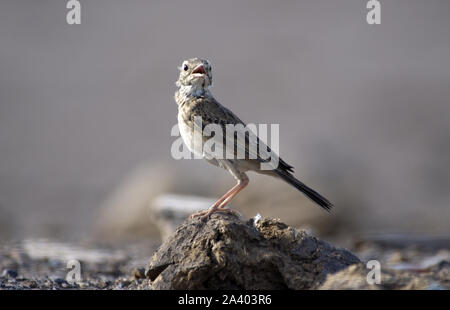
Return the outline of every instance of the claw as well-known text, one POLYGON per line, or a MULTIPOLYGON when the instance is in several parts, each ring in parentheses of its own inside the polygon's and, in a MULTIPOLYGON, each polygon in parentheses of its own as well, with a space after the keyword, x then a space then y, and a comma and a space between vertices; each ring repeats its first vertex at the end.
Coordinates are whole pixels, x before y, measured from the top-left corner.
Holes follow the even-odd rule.
POLYGON ((212 214, 216 212, 230 213, 235 215, 241 218, 241 213, 231 209, 225 207, 231 200, 235 196, 244 188, 248 185, 248 177, 244 174, 238 181, 238 183, 223 196, 212 206, 209 209, 197 212, 191 215, 190 218, 192 219, 196 217, 201 217, 202 220, 206 219, 212 214))
POLYGON ((190 218, 191 219, 198 217, 199 217, 203 220, 207 219, 212 214, 217 212, 218 213, 227 213, 232 214, 239 217, 242 215, 237 211, 229 208, 219 207, 211 207, 209 209, 197 212, 191 215, 190 218))

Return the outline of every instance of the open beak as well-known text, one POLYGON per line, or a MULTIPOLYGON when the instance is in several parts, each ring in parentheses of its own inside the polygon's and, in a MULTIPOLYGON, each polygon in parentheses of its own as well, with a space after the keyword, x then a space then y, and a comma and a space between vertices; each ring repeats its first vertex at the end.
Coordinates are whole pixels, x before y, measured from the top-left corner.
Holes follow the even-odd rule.
POLYGON ((193 74, 206 74, 206 71, 203 65, 200 65, 196 67, 192 73, 193 74))

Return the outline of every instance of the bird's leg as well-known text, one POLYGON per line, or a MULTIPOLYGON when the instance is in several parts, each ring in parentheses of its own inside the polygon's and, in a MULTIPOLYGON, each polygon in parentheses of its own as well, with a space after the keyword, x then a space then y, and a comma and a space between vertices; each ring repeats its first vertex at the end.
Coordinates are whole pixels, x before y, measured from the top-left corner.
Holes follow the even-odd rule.
POLYGON ((236 190, 226 197, 221 203, 218 207, 218 209, 230 210, 232 209, 227 209, 225 208, 228 203, 242 190, 248 185, 249 181, 250 180, 246 177, 242 179, 240 179, 238 180, 238 184, 234 187, 236 187, 236 190))
POLYGON ((209 209, 195 213, 195 214, 191 215, 191 218, 201 216, 203 219, 209 217, 212 213, 219 212, 232 213, 236 215, 237 211, 230 209, 224 208, 240 191, 246 187, 249 182, 248 176, 244 176, 246 177, 239 178, 237 184, 224 195, 212 206, 209 209))
POLYGON ((237 211, 230 209, 224 207, 243 189, 247 186, 249 182, 248 178, 242 178, 244 179, 239 179, 237 184, 226 194, 218 201, 220 203, 216 203, 210 208, 202 215, 202 219, 208 218, 210 215, 216 212, 230 213, 240 215, 237 211))
POLYGON ((202 210, 195 213, 190 216, 190 218, 194 218, 196 217, 205 215, 208 211, 212 209, 216 210, 223 201, 238 188, 239 184, 236 184, 233 188, 229 190, 229 191, 213 204, 210 208, 206 210, 202 210))

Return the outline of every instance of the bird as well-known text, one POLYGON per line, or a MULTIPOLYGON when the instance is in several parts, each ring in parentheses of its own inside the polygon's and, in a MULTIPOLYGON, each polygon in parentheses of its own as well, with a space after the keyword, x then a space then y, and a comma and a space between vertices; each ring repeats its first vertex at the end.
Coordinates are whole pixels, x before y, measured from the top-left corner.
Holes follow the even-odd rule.
POLYGON ((191 218, 199 217, 205 219, 215 212, 239 214, 236 210, 226 207, 231 200, 249 184, 249 178, 246 172, 250 171, 275 177, 284 181, 298 190, 320 207, 329 212, 333 208, 333 204, 327 199, 314 190, 303 183, 294 176, 294 168, 283 160, 275 153, 254 133, 248 130, 240 134, 245 135, 245 139, 238 139, 239 134, 233 133, 232 139, 227 140, 224 134, 220 135, 215 131, 205 135, 205 129, 209 127, 218 128, 226 132, 227 126, 231 125, 242 128, 247 125, 231 111, 217 101, 211 93, 212 79, 212 69, 211 64, 208 60, 199 58, 191 58, 183 61, 179 69, 179 76, 176 82, 177 89, 174 97, 178 107, 178 126, 181 137, 190 152, 212 164, 228 171, 235 179, 237 183, 208 209, 192 214, 191 218), (265 148, 271 156, 277 159, 275 165, 269 169, 262 169, 263 164, 270 164, 267 154, 261 153, 265 148), (204 146, 212 139, 217 147, 222 147, 222 153, 213 151, 204 146), (231 156, 225 156, 224 148, 229 148, 231 156), (239 158, 239 150, 244 156, 239 158))

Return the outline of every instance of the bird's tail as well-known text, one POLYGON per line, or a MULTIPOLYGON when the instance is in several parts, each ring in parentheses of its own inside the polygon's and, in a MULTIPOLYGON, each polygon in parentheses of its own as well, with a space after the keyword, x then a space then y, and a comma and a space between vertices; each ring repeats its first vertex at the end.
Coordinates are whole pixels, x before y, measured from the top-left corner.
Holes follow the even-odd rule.
POLYGON ((310 188, 303 183, 297 179, 290 173, 287 171, 277 169, 273 171, 277 173, 275 174, 304 194, 318 205, 324 209, 329 212, 333 208, 333 204, 324 197, 314 190, 310 188))

